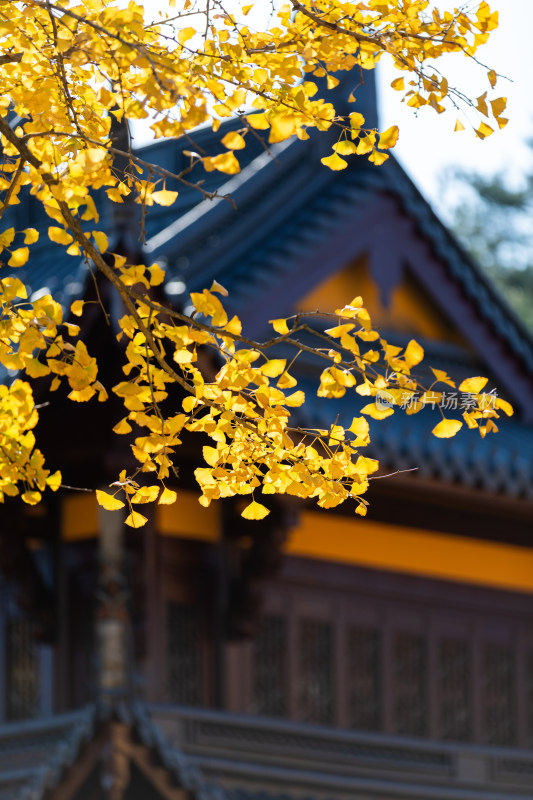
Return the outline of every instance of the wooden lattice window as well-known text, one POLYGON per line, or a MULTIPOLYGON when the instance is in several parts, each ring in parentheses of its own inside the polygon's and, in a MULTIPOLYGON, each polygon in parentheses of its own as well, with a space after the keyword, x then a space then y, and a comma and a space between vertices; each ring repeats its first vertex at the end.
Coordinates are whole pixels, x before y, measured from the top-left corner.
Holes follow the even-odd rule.
POLYGON ((335 706, 333 661, 334 645, 333 626, 329 623, 313 619, 302 619, 299 624, 298 647, 299 661, 297 679, 297 690, 298 716, 302 721, 324 724, 332 724, 334 720, 334 710, 335 706))
POLYGON ((167 607, 167 694, 170 701, 186 705, 199 705, 202 700, 202 663, 201 640, 201 619, 199 609, 193 606, 170 602, 167 607))
POLYGON ((373 731, 380 731, 382 712, 381 703, 382 681, 381 636, 378 630, 367 627, 352 627, 348 629, 347 642, 347 674, 348 690, 347 700, 349 711, 349 727, 358 729, 373 731))
POLYGON ((470 741, 472 734, 471 700, 470 695, 471 667, 471 658, 469 645, 466 641, 455 639, 442 639, 439 644, 438 653, 439 726, 440 738, 458 741, 470 741))
POLYGON ((520 598, 471 587, 452 593, 448 587, 427 583, 413 585, 391 574, 376 581, 361 573, 361 589, 351 582, 352 572, 337 565, 300 563, 296 560, 284 578, 270 587, 264 603, 268 609, 255 640, 243 646, 241 653, 231 652, 229 708, 317 724, 336 725, 353 730, 456 742, 527 747, 533 747, 533 648, 531 632, 533 609, 520 598))
POLYGON ((426 642, 422 636, 409 633, 397 633, 394 638, 393 651, 394 691, 394 725, 395 733, 406 735, 423 736, 427 735, 428 722, 427 693, 427 653, 426 642))
POLYGON ((6 694, 5 699, 6 719, 11 720, 18 720, 32 717, 37 715, 40 703, 39 680, 39 666, 31 622, 23 617, 7 619, 5 628, 6 636, 6 660, 5 664, 6 680, 6 694))
POLYGON ((513 650, 507 645, 488 643, 484 646, 482 655, 483 721, 483 739, 485 743, 497 745, 511 745, 515 743, 516 737, 515 711, 513 699, 513 690, 515 678, 515 660, 513 650))
POLYGON ((262 618, 254 644, 253 663, 253 669, 254 695, 253 708, 254 713, 280 717, 286 716, 288 712, 287 665, 288 640, 286 619, 280 615, 270 615, 262 618))

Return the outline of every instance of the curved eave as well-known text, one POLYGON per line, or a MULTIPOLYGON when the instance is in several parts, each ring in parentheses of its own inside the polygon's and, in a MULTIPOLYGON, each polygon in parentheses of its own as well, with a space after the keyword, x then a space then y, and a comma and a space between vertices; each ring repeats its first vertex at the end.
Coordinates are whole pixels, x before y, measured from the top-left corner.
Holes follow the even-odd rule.
POLYGON ((252 161, 241 174, 227 183, 233 189, 238 213, 225 201, 204 202, 147 242, 152 257, 165 256, 169 264, 169 278, 178 271, 190 290, 200 290, 217 277, 230 292, 230 310, 240 314, 251 336, 262 336, 266 330, 258 321, 288 314, 301 296, 356 257, 366 252, 387 281, 407 263, 417 279, 484 361, 506 393, 521 410, 526 419, 533 419, 533 341, 487 280, 448 233, 395 161, 378 169, 360 159, 353 159, 349 168, 338 174, 323 169, 319 162, 319 135, 307 141, 294 141, 279 147, 274 161, 266 152, 252 161))

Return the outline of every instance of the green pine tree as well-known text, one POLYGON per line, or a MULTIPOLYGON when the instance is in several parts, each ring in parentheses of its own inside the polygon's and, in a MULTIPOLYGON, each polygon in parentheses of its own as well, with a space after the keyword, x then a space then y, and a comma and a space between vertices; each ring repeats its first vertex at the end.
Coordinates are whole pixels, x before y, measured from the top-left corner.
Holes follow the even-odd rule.
POLYGON ((465 248, 486 271, 495 282, 516 312, 529 329, 533 331, 533 170, 526 173, 520 189, 512 188, 504 175, 498 174, 488 178, 465 171, 457 171, 443 180, 445 213, 448 218, 452 229, 465 248))

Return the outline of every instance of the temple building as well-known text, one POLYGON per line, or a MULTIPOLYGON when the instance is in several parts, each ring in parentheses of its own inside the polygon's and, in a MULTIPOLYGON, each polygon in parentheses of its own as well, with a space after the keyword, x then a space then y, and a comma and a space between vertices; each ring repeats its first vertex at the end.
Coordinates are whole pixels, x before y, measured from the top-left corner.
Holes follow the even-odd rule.
MULTIPOLYGON (((228 307, 252 338, 268 337, 268 320, 303 310, 334 310, 360 294, 385 339, 404 347, 413 336, 423 345, 427 361, 456 379, 485 374, 499 395, 514 404, 515 416, 502 420, 499 434, 481 439, 476 431, 462 431, 451 441, 431 436, 439 412, 429 406, 413 417, 400 412, 371 426, 370 454, 380 460, 383 477, 372 482, 368 517, 355 517, 351 508, 323 511, 305 502, 277 497, 267 518, 254 524, 241 519, 239 498, 201 508, 192 471, 200 459, 198 443, 186 438, 178 453, 178 503, 154 508, 145 529, 125 531, 119 516, 99 511, 93 493, 62 490, 32 508, 8 500, 0 513, 0 800, 504 800, 532 800, 533 784, 533 340, 483 274, 455 241, 393 157, 381 167, 354 157, 345 171, 333 172, 320 165, 333 141, 329 132, 270 146, 253 139, 241 153, 239 175, 206 174, 204 188, 232 197, 236 205, 184 188, 174 206, 149 210, 143 258, 166 265, 166 299, 187 310, 187 295, 218 281, 229 290, 228 307), (120 679, 102 680, 102 640, 118 624, 123 648, 112 664, 120 679), (102 573, 113 596, 102 601, 102 573)), ((52 468, 61 467, 67 485, 94 489, 106 485, 131 463, 128 440, 110 432, 120 415, 119 399, 80 407, 60 394, 40 412, 38 438, 52 468)), ((68 307, 73 300, 96 298, 90 270, 43 237, 24 276, 34 292, 48 290, 68 307)), ((112 323, 105 325, 99 304, 89 305, 82 319, 83 335, 108 387, 120 379, 121 350, 115 334, 121 307, 108 286, 98 286, 112 323)), ((308 398, 298 413, 301 425, 326 428, 335 418, 346 421, 358 413, 353 395, 334 401, 316 398, 317 368, 312 358, 300 361, 299 380, 308 398)), ((146 146, 143 157, 179 173, 191 144, 167 141, 146 146)), ((12 209, 16 227, 48 227, 32 199, 12 209)), ((370 79, 357 92, 357 110, 377 125, 374 84, 370 79)), ((138 248, 125 219, 115 225, 109 213, 108 232, 124 248, 138 248)), ((197 144, 214 153, 221 133, 198 132, 197 144)), ((338 111, 353 88, 348 75, 335 90, 338 111)), ((469 399, 451 389, 445 400, 459 410, 469 399)))

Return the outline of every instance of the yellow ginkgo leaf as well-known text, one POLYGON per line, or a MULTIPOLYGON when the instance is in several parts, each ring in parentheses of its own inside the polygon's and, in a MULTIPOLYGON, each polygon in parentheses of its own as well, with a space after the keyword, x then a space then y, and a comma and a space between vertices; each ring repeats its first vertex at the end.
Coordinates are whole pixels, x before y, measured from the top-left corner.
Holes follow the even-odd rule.
POLYGON ((61 472, 58 470, 46 478, 46 483, 49 488, 54 492, 58 490, 61 486, 62 476, 61 472))
POLYGON ((274 118, 270 123, 271 127, 269 138, 269 143, 275 143, 283 141, 287 139, 296 132, 297 125, 293 117, 284 116, 274 118))
POLYGON ((507 103, 507 99, 504 97, 500 97, 490 101, 490 103, 494 117, 499 117, 506 107, 507 103))
POLYGON ((105 509, 111 511, 117 510, 124 507, 124 503, 114 496, 104 491, 100 490, 96 490, 96 498, 98 503, 105 509))
POLYGON ((48 229, 48 236, 50 240, 56 243, 64 245, 70 244, 73 240, 73 236, 64 229, 56 226, 50 226, 48 229))
POLYGON ((24 244, 32 244, 39 240, 39 233, 37 229, 33 228, 28 228, 23 231, 24 235, 24 244))
POLYGON ((358 438, 366 438, 369 433, 369 425, 367 420, 363 417, 354 417, 351 425, 348 430, 354 434, 358 438))
POLYGON ((102 253, 106 252, 108 248, 108 239, 105 233, 101 231, 92 231, 92 234, 97 246, 102 253))
POLYGON ((488 381, 488 379, 484 377, 474 377, 463 380, 459 387, 459 391, 464 392, 476 394, 480 392, 484 388, 488 381))
POLYGON ((242 331, 242 324, 239 318, 234 315, 230 321, 225 325, 224 330, 231 334, 236 335, 240 335, 242 331))
POLYGON ((269 123, 264 113, 254 113, 246 117, 246 121, 252 129, 265 130, 269 128, 269 123))
POLYGON ((435 376, 436 380, 440 382, 444 383, 454 388, 456 385, 454 381, 449 377, 445 371, 430 367, 431 370, 435 376))
POLYGON ((234 131, 230 131, 223 137, 221 141, 223 145, 227 148, 233 150, 238 149, 242 149, 247 145, 242 135, 234 131))
POLYGON ((130 498, 130 502, 135 503, 141 504, 153 502, 157 498, 159 494, 160 488, 156 485, 151 486, 144 486, 139 488, 130 498))
POLYGON ((216 465, 220 457, 219 451, 215 448, 205 445, 202 450, 204 459, 206 463, 213 467, 216 465))
POLYGON ((287 406, 292 407, 298 407, 302 405, 305 401, 305 394, 303 391, 299 390, 286 397, 285 402, 287 406))
POLYGON ((197 398, 192 396, 188 396, 183 399, 182 404, 183 409, 186 413, 190 413, 194 408, 197 404, 197 398))
POLYGON ((82 313, 83 313, 84 301, 80 300, 75 300, 71 305, 71 309, 70 307, 71 313, 75 316, 81 317, 82 313))
POLYGON ((175 491, 165 488, 164 489, 160 496, 158 500, 158 504, 166 505, 170 505, 175 503, 177 499, 177 494, 175 491))
POLYGON ((29 247, 22 247, 13 251, 10 258, 8 262, 8 266, 15 267, 20 267, 24 265, 28 261, 29 255, 29 247))
POLYGON ((215 156, 203 158, 203 164, 206 171, 211 172, 215 170, 228 174, 236 174, 240 172, 240 165, 232 150, 215 156))
POLYGON ((496 398, 495 404, 497 408, 499 408, 504 411, 504 413, 511 417, 514 413, 514 410, 511 404, 501 398, 496 398))
MULTIPOLYGON (((212 292, 216 292, 225 297, 227 297, 228 293, 227 289, 216 280, 215 279, 212 283, 209 291, 212 292)), ((226 325, 226 329, 228 329, 227 327, 226 325)))
POLYGON ((38 491, 25 491, 21 496, 22 500, 29 505, 35 505, 40 502, 41 498, 41 493, 38 491))
POLYGON ((342 156, 348 155, 352 154, 356 152, 356 146, 354 142, 350 140, 345 139, 338 142, 333 146, 334 151, 342 156))
POLYGON ((450 438, 456 435, 462 426, 462 422, 458 420, 443 419, 432 430, 433 435, 438 438, 450 438))
POLYGON ((483 122, 481 122, 479 128, 474 130, 479 139, 484 139, 488 137, 493 134, 493 130, 490 126, 483 122))
POLYGON ((348 162, 342 158, 336 153, 334 153, 327 157, 321 158, 321 163, 335 171, 339 171, 344 169, 348 166, 348 162))
POLYGON ((125 418, 118 423, 113 427, 113 432, 117 434, 126 434, 132 432, 132 427, 125 418))
POLYGON ((470 429, 474 429, 479 427, 476 417, 472 414, 466 411, 465 411, 462 416, 470 429))
POLYGON ((61 485, 61 471, 57 470, 50 475, 46 480, 46 484, 53 492, 57 492, 57 491, 61 485))
POLYGON ((25 369, 30 378, 35 378, 42 377, 47 375, 50 373, 50 369, 47 365, 40 362, 38 358, 32 358, 27 361, 25 365, 25 369))
POLYGON ((399 129, 397 125, 393 125, 384 132, 380 134, 379 138, 378 147, 381 149, 389 149, 393 147, 397 143, 399 136, 399 129))
POLYGON ((15 234, 15 228, 10 228, 3 231, 0 235, 0 248, 9 247, 13 241, 15 234))
POLYGON ((241 516, 246 519, 251 520, 260 520, 266 517, 270 513, 269 509, 264 506, 256 501, 253 501, 242 511, 241 516))
POLYGON ((287 324, 287 320, 281 318, 279 319, 269 320, 269 322, 273 327, 276 332, 281 335, 289 334, 289 329, 287 324))
POLYGON ((273 359, 268 361, 260 367, 260 371, 265 375, 272 378, 277 377, 283 373, 285 369, 286 363, 286 359, 273 359))
POLYGON ((461 121, 457 118, 456 121, 454 129, 454 132, 458 132, 463 130, 466 128, 465 127, 461 121))
POLYGON ((86 150, 81 152, 78 156, 78 160, 86 171, 91 172, 100 167, 107 155, 106 149, 101 148, 89 148, 86 150))
POLYGON ((373 151, 369 156, 369 160, 377 166, 379 166, 385 162, 389 157, 389 155, 381 152, 377 150, 373 150, 373 151))
POLYGON ((350 124, 352 129, 360 129, 364 125, 365 121, 364 116, 360 113, 355 111, 350 113, 349 117, 350 119, 350 124))
POLYGON ((162 284, 165 278, 165 272, 158 264, 154 264, 149 268, 150 276, 150 286, 156 286, 162 284))
POLYGON ((73 390, 69 393, 68 398, 76 402, 86 402, 92 398, 96 393, 96 392, 93 386, 85 386, 84 388, 77 390, 73 390))
POLYGON ((125 520, 125 524, 131 527, 135 528, 139 528, 145 525, 147 521, 147 517, 143 516, 143 515, 136 511, 132 511, 125 520))
POLYGON ((389 406, 385 406, 379 407, 374 403, 370 403, 365 406, 361 409, 361 413, 366 414, 374 419, 381 420, 386 418, 394 413, 394 409, 389 406))
POLYGON ((297 380, 287 372, 285 370, 275 385, 280 389, 285 389, 292 388, 297 385, 297 380))
POLYGON ((196 29, 192 27, 187 27, 189 28, 184 28, 179 31, 178 36, 178 42, 183 45, 196 34, 196 29))
POLYGON ((164 189, 151 193, 151 197, 154 202, 159 205, 164 206, 169 206, 174 203, 178 196, 178 192, 164 189))
POLYGON ((359 140, 357 146, 356 151, 358 155, 362 155, 373 152, 374 147, 374 139, 369 136, 362 136, 359 140))
POLYGON ((415 340, 411 340, 405 350, 404 358, 406 363, 410 367, 415 366, 423 360, 424 356, 424 351, 422 347, 415 340))
POLYGON ((333 446, 342 442, 345 440, 345 432, 343 427, 338 425, 333 425, 329 433, 328 444, 329 446, 333 446))

